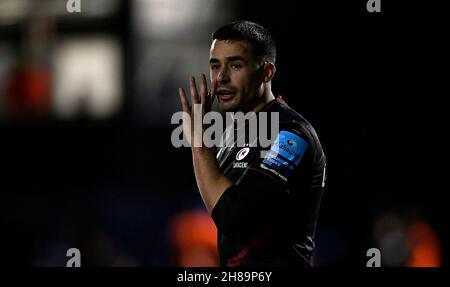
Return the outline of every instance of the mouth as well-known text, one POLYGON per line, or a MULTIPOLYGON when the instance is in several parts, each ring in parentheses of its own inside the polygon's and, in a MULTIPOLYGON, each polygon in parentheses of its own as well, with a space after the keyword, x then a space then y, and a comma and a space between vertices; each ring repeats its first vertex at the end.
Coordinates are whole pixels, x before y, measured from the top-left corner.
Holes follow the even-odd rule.
POLYGON ((235 97, 236 93, 234 91, 228 90, 221 90, 217 92, 217 95, 220 101, 223 102, 227 102, 231 100, 235 97))

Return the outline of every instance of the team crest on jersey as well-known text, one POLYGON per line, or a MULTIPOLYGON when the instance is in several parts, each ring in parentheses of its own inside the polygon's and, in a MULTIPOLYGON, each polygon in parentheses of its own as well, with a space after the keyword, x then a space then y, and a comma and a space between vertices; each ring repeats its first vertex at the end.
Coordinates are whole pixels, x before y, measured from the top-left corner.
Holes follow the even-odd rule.
POLYGON ((246 148, 242 148, 236 155, 236 160, 240 161, 241 160, 245 158, 248 154, 250 150, 250 148, 248 147, 244 147, 246 148))

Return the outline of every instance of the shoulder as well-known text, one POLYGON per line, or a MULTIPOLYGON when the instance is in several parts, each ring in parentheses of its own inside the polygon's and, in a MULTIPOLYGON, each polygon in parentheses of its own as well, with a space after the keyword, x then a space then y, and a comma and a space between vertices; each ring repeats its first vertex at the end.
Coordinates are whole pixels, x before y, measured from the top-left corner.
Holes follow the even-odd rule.
POLYGON ((305 160, 314 165, 323 166, 325 163, 325 156, 317 133, 313 126, 299 113, 288 105, 287 103, 280 98, 276 98, 276 102, 272 106, 270 110, 272 112, 278 112, 279 120, 279 134, 280 140, 284 139, 289 148, 289 144, 294 144, 297 151, 306 156, 305 160))
POLYGON ((278 112, 279 120, 279 128, 280 132, 284 130, 298 135, 310 145, 314 146, 320 143, 318 136, 315 130, 311 124, 299 113, 292 108, 285 102, 281 99, 277 98, 276 102, 270 112, 278 112))

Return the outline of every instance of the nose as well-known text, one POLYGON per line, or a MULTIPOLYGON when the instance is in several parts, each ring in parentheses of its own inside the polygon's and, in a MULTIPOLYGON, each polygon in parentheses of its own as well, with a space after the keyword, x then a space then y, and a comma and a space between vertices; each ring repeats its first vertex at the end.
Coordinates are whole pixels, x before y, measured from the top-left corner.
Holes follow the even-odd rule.
POLYGON ((230 82, 230 80, 227 67, 224 65, 220 70, 217 79, 218 84, 225 84, 229 82, 230 82))

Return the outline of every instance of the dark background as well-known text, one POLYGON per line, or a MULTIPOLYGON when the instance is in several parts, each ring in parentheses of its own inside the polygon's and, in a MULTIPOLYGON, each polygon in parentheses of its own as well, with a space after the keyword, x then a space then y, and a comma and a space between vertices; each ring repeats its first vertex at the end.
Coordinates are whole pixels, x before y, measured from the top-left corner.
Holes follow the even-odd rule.
MULTIPOLYGON (((444 170, 442 166, 444 145, 437 136, 445 130, 437 126, 444 122, 433 97, 444 94, 440 89, 445 77, 438 71, 442 65, 443 39, 440 9, 428 2, 418 4, 408 1, 391 6, 391 1, 382 1, 382 13, 367 13, 365 1, 253 1, 226 1, 233 13, 230 19, 245 19, 258 22, 273 32, 278 46, 277 73, 272 86, 275 93, 283 96, 289 104, 306 117, 317 130, 327 157, 327 184, 319 219, 317 245, 317 265, 365 266, 367 248, 379 246, 373 234, 375 221, 386 212, 403 215, 413 213, 434 229, 441 243, 442 264, 449 265, 448 234, 443 195, 444 170)), ((117 113, 106 119, 94 120, 82 114, 75 119, 62 120, 50 113, 40 117, 18 116, 0 117, 0 197, 1 251, 4 256, 3 264, 33 265, 64 265, 65 251, 68 247, 78 246, 83 252, 84 265, 112 266, 111 254, 127 254, 137 266, 171 266, 167 223, 173 215, 185 209, 201 207, 201 200, 196 191, 190 153, 188 149, 176 149, 171 145, 170 136, 174 126, 169 121, 157 122, 141 120, 135 109, 138 90, 134 81, 139 60, 138 45, 133 31, 131 2, 123 1, 117 11, 106 19, 78 21, 58 20, 56 26, 57 34, 74 36, 99 33, 113 35, 121 43, 123 60, 123 104, 117 113)), ((24 46, 22 24, 0 26, 1 39, 19 48, 24 46)), ((172 86, 161 97, 176 97, 177 86, 172 86)), ((211 34, 219 25, 208 27, 211 34)), ((170 106, 167 110, 177 110, 179 106, 170 106)))

